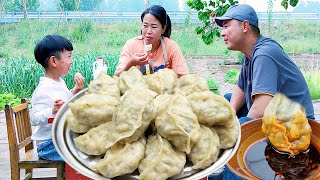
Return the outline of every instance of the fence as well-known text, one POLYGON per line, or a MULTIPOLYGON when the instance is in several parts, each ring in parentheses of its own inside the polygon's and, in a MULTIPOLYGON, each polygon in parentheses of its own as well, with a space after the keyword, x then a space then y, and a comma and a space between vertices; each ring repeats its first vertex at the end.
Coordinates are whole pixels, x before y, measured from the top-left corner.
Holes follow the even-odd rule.
MULTIPOLYGON (((52 19, 61 20, 74 21, 85 18, 90 18, 97 22, 123 22, 139 20, 140 18, 141 12, 120 12, 122 11, 116 12, 94 12, 74 11, 56 12, 41 11, 37 12, 28 12, 28 19, 36 19, 40 20, 47 19, 52 19)), ((315 21, 320 22, 320 10, 319 12, 309 13, 277 13, 279 12, 272 13, 272 20, 280 20, 287 19, 298 20, 296 19, 302 20, 315 21)), ((197 12, 179 12, 173 11, 175 12, 167 12, 173 23, 184 23, 186 18, 189 13, 190 16, 190 23, 198 23, 200 22, 198 18, 197 12)), ((0 23, 14 22, 18 22, 25 17, 24 16, 23 12, 14 12, 3 15, 5 16, 0 17, 0 23)), ((264 21, 268 20, 268 13, 259 12, 258 15, 260 21, 264 21)))

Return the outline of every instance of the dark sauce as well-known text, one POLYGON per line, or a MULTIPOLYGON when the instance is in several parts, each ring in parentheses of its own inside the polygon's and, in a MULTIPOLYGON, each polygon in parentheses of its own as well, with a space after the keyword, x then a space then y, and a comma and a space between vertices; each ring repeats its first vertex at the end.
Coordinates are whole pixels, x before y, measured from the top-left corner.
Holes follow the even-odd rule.
POLYGON ((258 177, 262 179, 270 179, 280 180, 278 179, 286 180, 305 179, 313 176, 319 173, 320 169, 320 164, 319 147, 315 147, 314 145, 310 144, 309 148, 305 151, 293 156, 287 153, 276 150, 267 139, 263 139, 254 143, 253 145, 249 147, 245 154, 244 159, 246 166, 251 173, 258 177))

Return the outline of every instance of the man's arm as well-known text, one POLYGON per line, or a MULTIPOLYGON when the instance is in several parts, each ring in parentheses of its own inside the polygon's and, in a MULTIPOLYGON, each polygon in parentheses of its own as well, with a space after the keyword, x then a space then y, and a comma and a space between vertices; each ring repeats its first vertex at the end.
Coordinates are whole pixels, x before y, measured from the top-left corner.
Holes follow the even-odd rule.
POLYGON ((253 105, 251 107, 247 116, 255 119, 258 118, 262 118, 264 114, 264 112, 270 101, 272 100, 273 96, 265 94, 257 94, 253 96, 253 105))
POLYGON ((236 113, 245 103, 244 92, 242 90, 239 86, 235 86, 234 90, 233 88, 232 96, 230 102, 231 106, 235 109, 236 113))

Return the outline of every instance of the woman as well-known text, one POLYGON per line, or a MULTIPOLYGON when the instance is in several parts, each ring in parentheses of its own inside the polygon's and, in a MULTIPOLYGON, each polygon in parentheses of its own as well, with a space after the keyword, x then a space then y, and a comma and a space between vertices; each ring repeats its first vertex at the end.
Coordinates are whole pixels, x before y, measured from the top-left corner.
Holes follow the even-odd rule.
POLYGON ((139 36, 128 40, 123 48, 116 70, 115 75, 118 76, 124 71, 126 71, 132 67, 132 66, 136 66, 143 74, 153 73, 160 69, 167 68, 171 69, 177 73, 178 77, 189 73, 185 60, 179 47, 176 42, 170 39, 171 29, 171 21, 164 8, 158 5, 153 5, 145 10, 141 15, 142 27, 141 32, 142 36, 139 36), (151 51, 145 50, 147 46, 152 45, 151 51))

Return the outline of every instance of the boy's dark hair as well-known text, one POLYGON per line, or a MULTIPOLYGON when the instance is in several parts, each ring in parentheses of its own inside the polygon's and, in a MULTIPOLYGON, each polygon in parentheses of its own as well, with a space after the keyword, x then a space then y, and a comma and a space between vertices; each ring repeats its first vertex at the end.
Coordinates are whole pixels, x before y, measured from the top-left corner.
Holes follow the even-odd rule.
POLYGON ((55 56, 58 59, 60 59, 60 52, 65 51, 63 50, 72 51, 73 49, 72 43, 69 40, 64 37, 60 35, 46 35, 40 42, 39 41, 35 47, 34 52, 34 54, 35 58, 39 64, 40 64, 45 68, 47 68, 49 59, 51 56, 55 56))
POLYGON ((143 19, 145 15, 149 13, 151 14, 161 23, 162 27, 163 28, 166 24, 166 29, 162 36, 170 38, 171 32, 171 22, 170 18, 166 13, 166 11, 162 6, 158 5, 152 5, 144 11, 141 15, 141 20, 143 23, 143 19))

